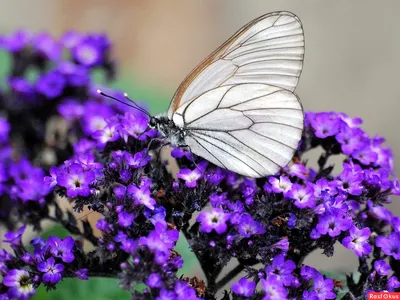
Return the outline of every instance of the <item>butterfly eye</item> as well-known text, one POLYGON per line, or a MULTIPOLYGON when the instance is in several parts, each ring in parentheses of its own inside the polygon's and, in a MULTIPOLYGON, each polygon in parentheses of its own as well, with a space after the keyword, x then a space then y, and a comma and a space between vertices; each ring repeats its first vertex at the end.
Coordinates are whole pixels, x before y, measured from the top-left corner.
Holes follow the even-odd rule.
POLYGON ((151 127, 155 127, 157 123, 156 120, 156 119, 157 118, 151 117, 149 122, 149 126, 151 127))

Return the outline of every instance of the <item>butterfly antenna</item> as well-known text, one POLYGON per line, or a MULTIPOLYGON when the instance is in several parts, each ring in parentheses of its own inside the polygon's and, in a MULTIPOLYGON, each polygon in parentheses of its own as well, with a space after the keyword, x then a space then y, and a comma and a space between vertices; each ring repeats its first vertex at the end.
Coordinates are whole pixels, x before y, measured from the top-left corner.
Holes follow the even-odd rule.
POLYGON ((152 116, 144 109, 137 104, 130 98, 129 97, 127 93, 125 91, 124 94, 123 94, 125 98, 126 99, 130 102, 137 106, 138 110, 139 110, 146 114, 150 117, 152 116))
POLYGON ((123 104, 140 111, 145 114, 151 117, 151 116, 146 110, 142 108, 132 100, 128 98, 126 93, 124 93, 124 97, 130 100, 134 105, 127 103, 126 102, 119 99, 110 95, 105 93, 98 89, 97 92, 99 94, 103 96, 116 101, 123 104))

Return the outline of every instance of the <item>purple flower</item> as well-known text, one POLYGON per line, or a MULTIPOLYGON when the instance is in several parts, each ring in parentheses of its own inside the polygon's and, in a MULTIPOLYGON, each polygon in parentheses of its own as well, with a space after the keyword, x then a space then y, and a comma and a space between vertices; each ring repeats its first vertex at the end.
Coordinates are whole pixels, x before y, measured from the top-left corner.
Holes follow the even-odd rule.
MULTIPOLYGON (((315 291, 305 290, 303 293, 303 298, 301 299, 306 300, 320 300, 320 299, 315 291)), ((324 299, 323 297, 322 299, 324 299)))
POLYGON ((183 170, 182 168, 176 176, 181 179, 185 180, 185 185, 190 188, 193 188, 197 186, 197 180, 199 180, 202 176, 204 172, 204 169, 196 168, 193 170, 189 170, 191 169, 184 168, 183 170))
POLYGON ((44 183, 51 188, 52 188, 57 185, 57 177, 60 173, 58 168, 54 166, 52 166, 49 171, 50 175, 51 176, 48 176, 44 177, 44 183))
POLYGON ((82 38, 82 34, 79 33, 75 31, 68 31, 64 33, 61 38, 61 43, 62 43, 64 47, 69 49, 75 47, 80 42, 82 38))
POLYGON ((344 113, 339 113, 340 118, 351 128, 356 127, 362 124, 363 122, 361 118, 352 118, 348 116, 344 113))
POLYGON ((332 291, 334 287, 334 284, 333 280, 329 278, 325 279, 323 277, 321 274, 317 274, 314 278, 313 285, 313 291, 317 294, 319 299, 336 299, 336 294, 332 291))
POLYGON ((73 198, 79 196, 90 196, 90 185, 95 179, 95 175, 94 171, 84 171, 82 165, 77 163, 74 163, 69 166, 68 173, 58 176, 57 179, 59 185, 65 187, 67 190, 67 196, 73 198))
POLYGON ((270 177, 269 180, 268 180, 271 185, 272 191, 276 193, 285 193, 289 191, 291 189, 292 185, 292 184, 289 178, 285 176, 280 176, 280 178, 279 179, 275 177, 270 177))
POLYGON ((289 175, 294 177, 294 176, 299 178, 305 180, 307 179, 308 173, 306 166, 302 164, 292 164, 288 169, 288 171, 289 175))
POLYGON ((81 119, 83 130, 86 135, 91 136, 95 132, 103 129, 107 125, 106 120, 114 116, 115 114, 114 110, 110 106, 105 104, 92 101, 88 101, 84 103, 85 118, 81 119))
POLYGON ((382 276, 386 276, 390 274, 391 268, 390 267, 385 260, 376 260, 374 264, 374 268, 378 274, 382 276))
POLYGON ((136 139, 143 141, 147 139, 147 137, 154 137, 157 131, 153 130, 148 130, 148 124, 149 120, 148 116, 147 116, 142 113, 138 113, 136 112, 128 112, 123 115, 125 116, 120 117, 121 123, 120 133, 123 139, 127 141, 130 136, 136 139))
POLYGON ((219 185, 226 176, 226 172, 222 169, 220 168, 216 168, 216 169, 210 172, 207 172, 206 177, 207 181, 215 185, 219 185))
POLYGON ((368 227, 362 228, 364 229, 359 229, 353 225, 350 229, 349 231, 350 235, 346 237, 342 240, 342 244, 348 249, 352 249, 356 255, 360 257, 364 255, 368 255, 372 250, 371 246, 368 242, 369 236, 370 238, 371 233, 370 229, 368 227))
POLYGON ((186 151, 183 148, 179 147, 175 147, 171 152, 171 156, 175 158, 179 158, 186 157, 187 159, 192 160, 192 156, 190 152, 186 151))
POLYGON ((75 45, 72 50, 72 55, 75 61, 80 64, 89 67, 100 65, 103 61, 103 52, 102 54, 103 49, 101 49, 94 39, 90 37, 87 37, 75 45))
POLYGON ((196 295, 196 291, 191 287, 189 286, 187 282, 177 281, 174 289, 178 297, 175 299, 180 300, 200 300, 196 295))
POLYGON ((332 136, 337 134, 339 130, 341 123, 341 119, 337 117, 335 113, 318 113, 314 115, 309 115, 311 116, 310 123, 312 127, 315 131, 315 136, 316 136, 323 139, 329 136, 332 136))
POLYGON ((55 258, 51 257, 45 261, 40 262, 37 267, 38 271, 44 273, 43 276, 43 281, 46 282, 54 284, 58 283, 61 280, 62 276, 61 274, 64 270, 64 265, 62 264, 56 264, 55 262, 55 258))
POLYGON ((248 297, 252 296, 254 293, 256 285, 253 281, 247 281, 246 278, 242 278, 236 283, 232 284, 231 288, 234 293, 241 296, 248 297))
POLYGON ((278 249, 285 253, 286 252, 288 251, 289 247, 289 242, 288 238, 282 238, 281 240, 272 245, 271 249, 278 249))
POLYGON ((388 147, 384 147, 381 145, 385 140, 384 138, 376 137, 375 136, 372 140, 371 145, 371 150, 377 155, 377 159, 373 162, 375 166, 380 166, 384 168, 389 170, 392 173, 394 173, 393 162, 393 155, 390 148, 388 147))
POLYGON ((393 230, 397 232, 400 232, 400 217, 398 216, 394 217, 391 220, 393 230))
POLYGON ((4 242, 9 243, 14 246, 18 246, 22 245, 22 236, 25 230, 26 230, 26 226, 24 225, 25 226, 20 227, 17 232, 7 232, 4 236, 5 239, 4 242))
POLYGON ((4 118, 0 117, 0 143, 4 143, 8 141, 9 137, 10 127, 10 125, 4 118))
POLYGON ((275 256, 273 260, 271 265, 267 266, 266 270, 267 276, 268 278, 272 278, 286 286, 290 286, 294 278, 292 274, 293 271, 296 267, 295 263, 291 260, 289 260, 285 261, 285 256, 282 254, 278 254, 280 255, 275 256))
POLYGON ((93 151, 95 148, 96 143, 93 141, 83 138, 78 142, 73 145, 74 151, 77 155, 87 153, 93 151))
POLYGON ((122 212, 118 214, 118 224, 122 227, 130 227, 132 224, 135 217, 134 214, 130 214, 124 211, 122 211, 122 212))
POLYGON ((19 31, 16 31, 12 34, 4 37, 3 41, 2 42, 2 47, 3 47, 12 53, 16 53, 19 52, 29 45, 29 44, 31 40, 31 34, 26 31, 22 30, 17 30, 19 31))
POLYGON ((370 214, 379 220, 382 220, 387 222, 390 223, 393 217, 393 215, 391 211, 385 207, 383 206, 375 206, 375 205, 371 200, 367 200, 367 204, 370 214))
POLYGON ((367 142, 365 137, 364 136, 364 132, 359 128, 349 128, 347 124, 346 125, 342 125, 341 130, 336 136, 336 140, 341 144, 342 152, 347 155, 350 155, 357 150, 360 149, 365 146, 367 142))
POLYGON ((75 277, 80 279, 83 280, 88 280, 88 269, 80 269, 76 271, 75 272, 75 277))
POLYGON ((50 60, 58 60, 61 56, 61 44, 48 34, 46 33, 40 33, 33 38, 33 45, 38 54, 43 57, 50 60))
POLYGON ((299 208, 301 209, 306 207, 311 208, 315 207, 316 203, 315 204, 314 190, 313 186, 311 183, 307 183, 305 187, 299 184, 293 184, 291 188, 286 194, 285 196, 287 197, 295 200, 294 205, 299 208))
POLYGON ((112 226, 104 219, 99 219, 96 224, 96 228, 104 232, 110 232, 112 228, 112 226))
POLYGON ((155 299, 158 300, 176 300, 177 298, 176 293, 173 291, 169 291, 165 289, 161 289, 160 292, 159 296, 155 299))
POLYGON ((261 279, 261 282, 262 288, 265 293, 263 300, 284 300, 288 299, 287 296, 288 293, 285 287, 277 279, 273 277, 269 277, 268 279, 261 279))
POLYGON ((75 258, 73 251, 75 240, 71 237, 69 236, 64 239, 61 239, 57 237, 49 237, 47 243, 49 247, 50 251, 51 254, 62 259, 63 262, 67 263, 71 263, 75 258))
POLYGON ((225 233, 227 229, 227 225, 226 223, 229 219, 230 218, 230 214, 226 213, 221 209, 217 208, 214 208, 210 211, 202 211, 197 218, 197 222, 201 222, 201 231, 204 232, 208 233, 212 231, 213 229, 219 234, 225 233))
POLYGON ((397 278, 396 276, 391 276, 393 277, 390 277, 387 283, 387 287, 388 291, 394 291, 396 289, 400 288, 400 282, 397 278))
POLYGON ((138 241, 131 239, 125 239, 121 241, 121 249, 126 252, 131 254, 132 256, 135 253, 138 246, 138 241))
POLYGON ((239 234, 246 238, 248 238, 252 236, 253 235, 259 234, 263 234, 265 233, 265 229, 260 223, 256 221, 248 214, 243 214, 239 220, 238 229, 239 234))
POLYGON ((56 98, 56 97, 60 96, 63 91, 66 84, 66 82, 64 76, 60 73, 56 71, 52 71, 40 77, 36 84, 36 87, 37 91, 45 96, 50 99, 56 98))
POLYGON ((156 208, 152 210, 147 208, 145 209, 144 214, 146 217, 153 225, 160 221, 161 221, 165 220, 166 214, 166 209, 162 206, 157 206, 156 208))
POLYGON ((300 270, 300 274, 303 279, 307 281, 313 280, 318 273, 319 275, 319 272, 314 268, 309 266, 303 265, 300 270))
POLYGON ((128 165, 133 168, 140 168, 144 166, 151 160, 151 156, 148 153, 147 149, 145 149, 141 151, 136 153, 132 156, 129 152, 125 152, 124 155, 125 160, 128 165))
POLYGON ((24 270, 13 269, 8 271, 7 275, 3 278, 3 285, 9 287, 8 294, 9 298, 15 298, 24 300, 29 298, 36 293, 32 280, 28 271, 24 270))
POLYGON ((153 273, 147 278, 146 283, 147 285, 152 288, 159 288, 163 286, 163 283, 162 279, 160 275, 156 273, 153 273))
POLYGON ((118 130, 119 124, 116 120, 109 120, 104 128, 95 132, 92 136, 92 137, 98 141, 98 145, 99 149, 103 149, 108 142, 112 142, 117 141, 120 137, 118 130))
POLYGON ((370 144, 370 140, 368 143, 368 144, 352 154, 353 158, 354 158, 361 162, 362 164, 367 165, 373 164, 378 159, 378 155, 374 152, 370 144))
POLYGON ((175 244, 179 237, 179 232, 174 229, 168 231, 167 224, 162 222, 155 223, 155 229, 146 237, 141 237, 139 241, 139 245, 144 245, 154 252, 168 253, 169 255, 169 250, 173 248, 175 244))
POLYGON ((58 71, 65 77, 67 84, 68 85, 74 87, 82 87, 89 84, 91 79, 90 76, 88 69, 86 67, 70 62, 63 62, 58 65, 57 70, 58 71))
POLYGON ((33 88, 32 83, 24 78, 16 77, 11 77, 9 78, 8 79, 8 84, 13 92, 24 97, 24 100, 33 100, 34 90, 34 86, 33 88))
POLYGON ((321 235, 329 234, 330 237, 334 237, 338 236, 341 232, 349 229, 352 225, 352 221, 345 216, 341 210, 336 209, 332 209, 332 212, 327 212, 319 218, 319 222, 316 227, 317 232, 321 235))
POLYGON ((342 191, 355 196, 361 195, 364 189, 362 182, 364 178, 363 174, 361 170, 356 170, 352 169, 350 165, 345 163, 344 164, 344 171, 340 174, 339 178, 341 180, 337 181, 337 188, 342 191))
POLYGON ((137 205, 144 205, 148 208, 152 210, 153 210, 156 203, 155 199, 152 198, 150 190, 148 186, 141 186, 139 189, 138 187, 134 185, 130 185, 127 189, 129 195, 131 195, 135 201, 137 205))
POLYGON ((219 207, 227 202, 227 193, 222 193, 219 195, 215 193, 214 193, 210 195, 209 199, 212 206, 213 207, 219 207))
POLYGON ((376 239, 376 246, 380 247, 385 254, 388 255, 393 256, 396 260, 400 260, 400 233, 398 232, 392 232, 388 237, 382 236, 378 236, 376 239))

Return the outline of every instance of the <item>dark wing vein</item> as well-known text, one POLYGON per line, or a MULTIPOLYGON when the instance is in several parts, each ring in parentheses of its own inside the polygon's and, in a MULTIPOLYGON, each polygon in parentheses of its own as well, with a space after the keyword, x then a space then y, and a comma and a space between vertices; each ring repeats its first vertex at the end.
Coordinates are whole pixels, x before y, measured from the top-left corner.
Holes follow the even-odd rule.
MULTIPOLYGON (((247 130, 251 131, 256 134, 260 136, 264 137, 268 139, 276 142, 291 149, 295 151, 296 149, 282 142, 270 137, 259 133, 260 132, 255 131, 250 128, 247 130)), ((279 154, 278 152, 277 154, 279 154)))
MULTIPOLYGON (((247 157, 251 160, 257 164, 261 167, 265 169, 265 167, 261 164, 255 160, 250 156, 243 152, 239 149, 238 148, 231 144, 229 144, 229 146, 245 155, 247 157)), ((204 135, 219 141, 225 144, 226 144, 226 142, 219 138, 215 136, 210 136, 212 135, 207 134, 204 132, 199 133, 195 132, 191 133, 193 134, 200 135, 198 134, 204 135)), ((236 141, 238 141, 244 146, 253 150, 255 150, 241 142, 235 138, 236 141)), ((263 154, 263 157, 267 158, 269 161, 270 159, 266 157, 263 154)))
MULTIPOLYGON (((244 161, 240 158, 235 155, 232 154, 228 152, 224 149, 208 141, 201 137, 202 136, 197 135, 197 138, 201 139, 202 140, 206 143, 208 143, 212 145, 228 155, 233 157, 237 159, 247 166, 257 174, 261 177, 263 175, 258 172, 252 167, 250 166, 244 161)), ((193 137, 193 135, 194 133, 189 134, 193 137)), ((223 163, 222 165, 227 169, 223 163)), ((211 153, 208 149, 207 151, 210 153, 211 153)), ((204 146, 202 147, 205 149, 206 149, 204 146)), ((217 159, 219 162, 221 161, 217 159)), ((199 143, 197 139, 196 140, 199 143)), ((215 157, 215 155, 212 156, 215 157)))

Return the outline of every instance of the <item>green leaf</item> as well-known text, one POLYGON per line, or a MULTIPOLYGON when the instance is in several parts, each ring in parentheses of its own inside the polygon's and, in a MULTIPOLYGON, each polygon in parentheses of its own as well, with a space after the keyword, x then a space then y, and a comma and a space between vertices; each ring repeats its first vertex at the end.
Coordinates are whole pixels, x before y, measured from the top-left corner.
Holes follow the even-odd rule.
POLYGON ((51 300, 69 300, 73 299, 98 300, 106 300, 119 299, 117 300, 131 299, 130 293, 119 287, 119 279, 101 278, 93 278, 86 281, 68 278, 57 284, 57 290, 46 292, 46 290, 43 286, 39 288, 37 294, 31 299, 38 300, 48 299, 51 300))
POLYGON ((184 259, 184 264, 182 268, 178 271, 178 277, 182 275, 190 277, 194 275, 195 271, 199 270, 200 266, 198 261, 195 255, 191 250, 189 245, 186 239, 182 233, 181 233, 175 249, 182 257, 183 261, 184 259))
MULTIPOLYGON (((326 271, 321 271, 321 274, 325 275, 325 276, 333 279, 340 280, 343 284, 344 288, 338 292, 336 300, 338 300, 342 299, 347 292, 349 292, 349 290, 347 286, 346 278, 346 274, 344 273, 337 273, 326 271)), ((358 282, 359 279, 361 274, 359 272, 355 272, 352 274, 355 282, 358 282)))

